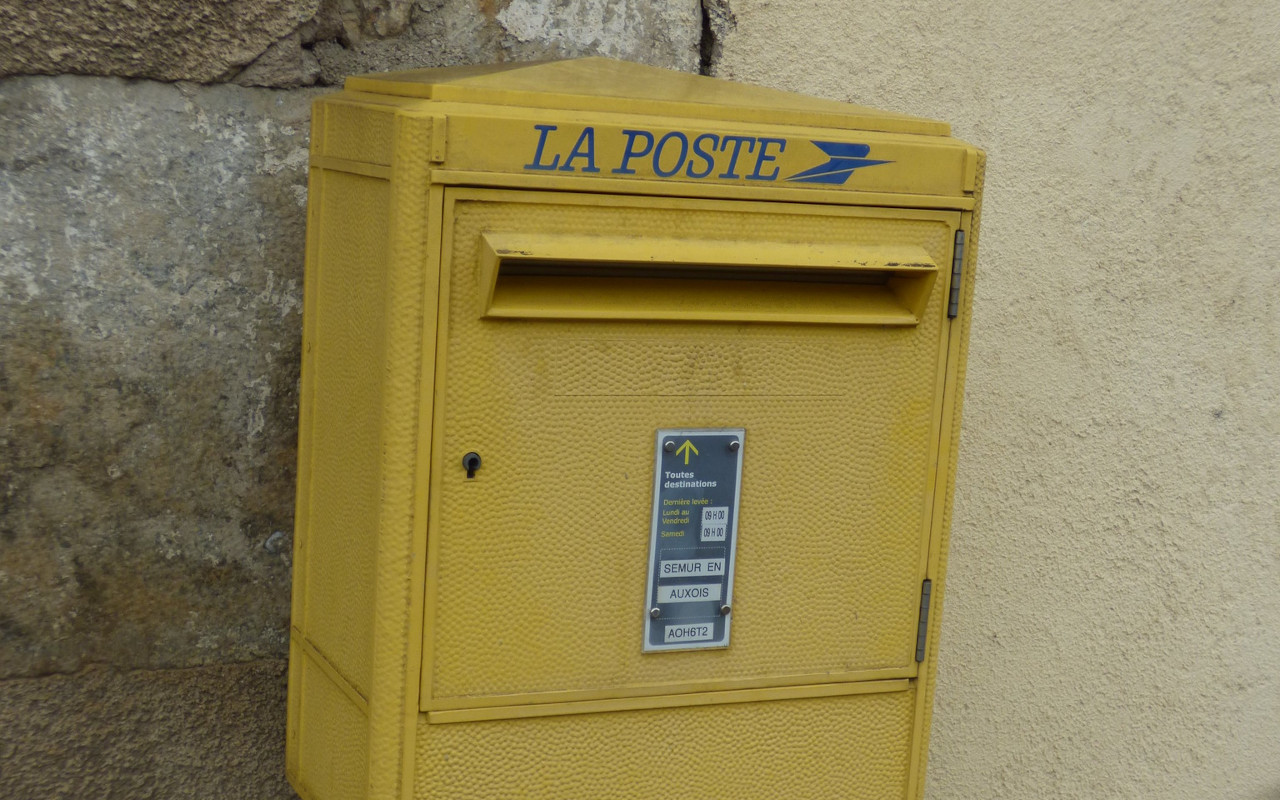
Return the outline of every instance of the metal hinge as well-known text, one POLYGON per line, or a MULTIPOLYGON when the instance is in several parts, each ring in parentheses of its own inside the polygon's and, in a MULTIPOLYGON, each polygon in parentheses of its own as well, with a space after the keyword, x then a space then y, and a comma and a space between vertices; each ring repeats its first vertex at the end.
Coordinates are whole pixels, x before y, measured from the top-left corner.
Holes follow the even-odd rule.
POLYGON ((955 232, 952 272, 950 287, 948 310, 947 314, 949 319, 957 317, 959 309, 961 281, 965 243, 965 233, 962 229, 955 232))
POLYGON ((931 594, 931 580, 925 579, 922 584, 917 637, 915 659, 916 663, 923 662, 925 654, 928 622, 931 594))

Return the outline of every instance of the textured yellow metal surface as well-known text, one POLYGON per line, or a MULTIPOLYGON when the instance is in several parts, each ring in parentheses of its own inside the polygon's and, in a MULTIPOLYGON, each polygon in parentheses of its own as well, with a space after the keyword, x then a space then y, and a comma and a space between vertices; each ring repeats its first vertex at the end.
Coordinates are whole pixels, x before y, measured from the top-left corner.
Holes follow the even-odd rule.
POLYGON ((376 520, 379 486, 379 419, 383 401, 378 373, 383 358, 385 277, 381 274, 387 246, 388 184, 381 180, 334 172, 319 176, 325 201, 320 211, 320 255, 313 268, 318 290, 315 299, 316 339, 326 343, 312 357, 310 446, 312 466, 308 514, 311 524, 303 555, 310 580, 306 588, 303 625, 313 643, 358 690, 366 693, 370 685, 372 596, 376 542, 376 520))
POLYGON ((318 120, 322 127, 319 152, 323 156, 386 166, 390 165, 393 145, 392 139, 395 116, 395 107, 378 108, 363 104, 334 103, 318 106, 322 110, 318 120))
POLYGON ((305 796, 317 798, 336 797, 360 797, 366 792, 369 763, 367 716, 359 704, 341 690, 340 686, 326 676, 320 662, 295 648, 291 652, 291 661, 298 665, 298 694, 303 705, 301 721, 296 728, 298 738, 294 745, 299 763, 307 765, 305 771, 295 778, 296 789, 305 796))
POLYGON ((778 685, 762 688, 735 689, 722 691, 701 691, 682 694, 617 696, 598 699, 545 703, 527 703, 520 705, 478 707, 430 711, 425 716, 429 723, 467 722, 597 713, 630 710, 686 707, 738 703, 750 703, 820 697, 828 697, 901 691, 911 688, 911 678, 897 678, 882 680, 861 680, 816 684, 778 685))
POLYGON ((428 708, 511 702, 510 694, 659 691, 784 679, 805 682, 869 670, 913 670, 916 609, 929 528, 924 499, 936 429, 933 406, 941 348, 942 292, 936 288, 919 325, 910 327, 650 324, 625 320, 485 320, 479 255, 483 231, 558 233, 622 229, 638 239, 683 234, 695 239, 921 247, 936 263, 947 262, 958 214, 812 209, 746 204, 456 191, 452 214, 445 353, 440 387, 442 467, 438 475, 432 556, 436 615, 427 621, 432 670, 425 684, 428 708), (651 505, 653 429, 675 427, 747 427, 751 440, 744 463, 735 599, 735 644, 728 651, 642 655, 636 637, 642 615, 651 505), (486 464, 473 480, 447 465, 474 449, 486 464))
MULTIPOLYGON (((416 717, 416 668, 410 673, 406 662, 416 656, 417 636, 406 635, 407 620, 422 595, 411 576, 424 549, 414 533, 416 494, 420 392, 432 367, 422 359, 424 309, 434 307, 430 240, 439 223, 429 222, 425 159, 402 165, 394 182, 370 177, 365 170, 325 169, 330 141, 325 104, 319 102, 313 131, 299 444, 299 480, 294 547, 294 587, 286 767, 294 786, 306 798, 397 797, 409 782, 411 761, 403 752, 416 717)), ((369 159, 390 151, 425 152, 429 145, 430 118, 388 116, 382 104, 350 104, 348 122, 368 129, 347 139, 366 142, 369 159)))
POLYGON ((712 120, 780 123, 795 127, 812 126, 946 136, 950 132, 947 123, 760 87, 601 58, 584 58, 575 60, 427 69, 349 77, 344 84, 348 90, 437 100, 552 109, 639 112, 650 115, 687 116, 712 120))
POLYGON ((421 800, 453 800, 528 797, 562 800, 634 800, 638 798, 706 798, 710 800, 777 800, 781 798, 876 800, 904 797, 907 786, 915 690, 888 693, 501 721, 419 726, 414 798, 421 800))
POLYGON ((932 614, 924 663, 914 661, 920 582, 929 577, 941 602, 982 156, 946 135, 946 125, 619 63, 593 61, 360 78, 316 104, 312 144, 287 771, 306 800, 460 797, 920 797, 939 617, 932 614), (640 654, 655 428, 693 425, 747 428, 731 642, 726 650, 640 654), (953 236, 958 226, 970 234, 959 319, 946 319, 953 236), (790 181, 834 154, 867 147, 869 163, 818 183, 790 181), (714 171, 678 154, 700 135, 721 143, 714 171), (641 130, 676 149, 633 158, 641 130), (458 460, 470 449, 483 453, 484 467, 469 481, 458 460), (575 530, 593 523, 589 550, 575 530))

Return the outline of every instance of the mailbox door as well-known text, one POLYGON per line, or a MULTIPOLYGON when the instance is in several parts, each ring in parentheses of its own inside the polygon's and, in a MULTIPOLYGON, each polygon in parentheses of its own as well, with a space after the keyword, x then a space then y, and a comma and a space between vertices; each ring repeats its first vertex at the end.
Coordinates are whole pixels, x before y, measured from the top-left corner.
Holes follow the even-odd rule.
POLYGON ((918 605, 935 519, 933 500, 947 343, 946 297, 959 212, 450 188, 445 199, 432 468, 430 476, 422 708, 440 710, 914 677, 918 605), (731 643, 724 649, 650 653, 642 652, 654 484, 655 431, 681 428, 744 429, 731 643), (469 478, 462 459, 474 451, 482 463, 469 478))

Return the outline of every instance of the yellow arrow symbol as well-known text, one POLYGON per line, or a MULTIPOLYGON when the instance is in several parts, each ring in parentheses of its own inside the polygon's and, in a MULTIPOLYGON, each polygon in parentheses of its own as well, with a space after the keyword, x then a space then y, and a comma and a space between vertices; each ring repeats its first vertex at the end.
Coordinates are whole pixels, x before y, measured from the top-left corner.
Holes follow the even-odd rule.
POLYGON ((689 462, 690 452, 694 455, 698 455, 699 452, 690 440, 686 439, 686 441, 675 451, 676 455, 684 454, 684 464, 688 466, 689 462))

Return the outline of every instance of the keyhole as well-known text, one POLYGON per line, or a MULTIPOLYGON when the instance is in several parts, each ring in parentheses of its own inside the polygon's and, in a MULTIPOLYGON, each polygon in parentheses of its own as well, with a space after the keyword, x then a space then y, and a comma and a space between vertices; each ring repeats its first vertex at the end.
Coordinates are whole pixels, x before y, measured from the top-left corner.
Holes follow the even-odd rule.
POLYGON ((475 452, 469 452, 462 458, 462 464, 467 473, 467 479, 474 478, 476 472, 481 466, 481 458, 479 454, 475 452))

